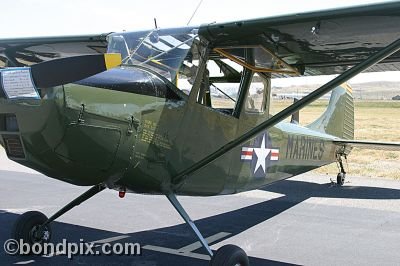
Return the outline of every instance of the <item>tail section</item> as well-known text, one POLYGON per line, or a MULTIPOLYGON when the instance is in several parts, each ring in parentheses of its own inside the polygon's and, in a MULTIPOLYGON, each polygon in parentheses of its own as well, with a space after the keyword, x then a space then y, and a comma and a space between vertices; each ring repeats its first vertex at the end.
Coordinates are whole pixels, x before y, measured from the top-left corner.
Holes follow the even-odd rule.
POLYGON ((338 137, 342 139, 354 139, 354 101, 352 93, 352 88, 347 84, 342 84, 333 90, 331 96, 328 107, 324 113, 315 121, 306 127, 311 129, 338 137))

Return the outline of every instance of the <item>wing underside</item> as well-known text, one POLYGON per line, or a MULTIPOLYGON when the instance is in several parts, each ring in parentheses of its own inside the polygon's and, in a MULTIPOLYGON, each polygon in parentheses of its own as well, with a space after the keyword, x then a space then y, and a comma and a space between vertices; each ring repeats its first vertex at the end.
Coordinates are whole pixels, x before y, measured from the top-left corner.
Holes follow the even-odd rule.
MULTIPOLYGON (((400 2, 391 2, 389 3, 340 9, 299 14, 226 23, 211 24, 201 27, 199 32, 201 36, 209 41, 214 49, 214 57, 220 57, 218 51, 223 47, 242 47, 248 45, 261 45, 286 64, 297 69, 302 75, 315 75, 340 74, 388 45, 400 37, 400 2)), ((395 71, 400 70, 400 53, 397 52, 386 59, 379 64, 372 67, 368 70, 373 72, 386 71, 395 71)), ((278 72, 275 76, 288 76, 278 72)), ((238 57, 241 55, 233 54, 232 56, 238 57)))
POLYGON ((54 37, 38 37, 30 38, 8 39, 0 39, 0 67, 6 67, 27 66, 54 59, 76 56, 82 55, 103 54, 107 52, 107 34, 103 34, 99 35, 72 36, 54 37))

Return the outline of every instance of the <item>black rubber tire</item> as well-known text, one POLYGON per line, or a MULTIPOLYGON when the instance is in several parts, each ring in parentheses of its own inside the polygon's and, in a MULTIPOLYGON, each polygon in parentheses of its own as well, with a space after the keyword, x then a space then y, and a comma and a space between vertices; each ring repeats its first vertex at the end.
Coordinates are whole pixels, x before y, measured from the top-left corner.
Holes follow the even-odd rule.
POLYGON ((48 238, 42 238, 38 239, 34 237, 32 233, 35 227, 39 226, 45 222, 49 219, 42 213, 37 211, 29 211, 19 216, 17 220, 14 225, 12 233, 12 238, 18 241, 22 239, 24 243, 34 244, 35 243, 45 243, 50 242, 51 236, 51 229, 50 225, 46 225, 45 229, 48 233, 48 238))
POLYGON ((247 255, 244 250, 243 251, 240 247, 233 245, 225 245, 218 249, 217 251, 212 258, 209 265, 212 266, 233 266, 238 265, 245 266, 249 266, 249 260, 247 255))
POLYGON ((344 173, 339 173, 337 176, 337 183, 339 186, 343 186, 345 182, 345 180, 346 174, 344 173))

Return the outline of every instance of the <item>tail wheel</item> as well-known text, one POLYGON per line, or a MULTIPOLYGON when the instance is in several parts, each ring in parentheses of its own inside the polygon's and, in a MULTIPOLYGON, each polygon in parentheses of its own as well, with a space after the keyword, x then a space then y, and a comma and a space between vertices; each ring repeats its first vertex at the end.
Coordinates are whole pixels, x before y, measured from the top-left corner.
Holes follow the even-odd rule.
POLYGON ((337 183, 339 186, 343 186, 345 182, 346 174, 344 173, 338 173, 337 178, 337 183))
POLYGON ((219 249, 217 251, 212 258, 210 264, 208 265, 213 266, 249 266, 249 261, 248 257, 244 251, 241 248, 234 245, 227 245, 223 246, 219 249))
POLYGON ((12 233, 12 238, 18 241, 22 240, 24 242, 32 245, 36 243, 45 243, 50 242, 51 236, 51 229, 50 225, 47 225, 42 228, 41 229, 41 225, 45 223, 48 219, 43 213, 36 211, 30 211, 21 215, 17 220, 14 226, 12 233))

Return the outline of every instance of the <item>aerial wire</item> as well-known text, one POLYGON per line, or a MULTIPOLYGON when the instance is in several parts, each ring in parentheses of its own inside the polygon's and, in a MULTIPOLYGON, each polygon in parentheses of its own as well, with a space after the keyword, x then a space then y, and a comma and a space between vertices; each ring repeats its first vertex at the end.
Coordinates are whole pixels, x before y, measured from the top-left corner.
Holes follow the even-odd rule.
POLYGON ((200 0, 197 6, 189 20, 186 25, 188 26, 198 10, 201 5, 203 1, 204 0, 200 0))

